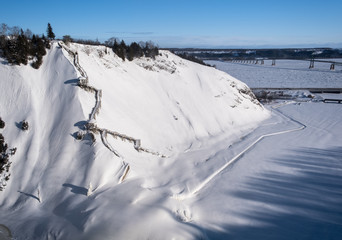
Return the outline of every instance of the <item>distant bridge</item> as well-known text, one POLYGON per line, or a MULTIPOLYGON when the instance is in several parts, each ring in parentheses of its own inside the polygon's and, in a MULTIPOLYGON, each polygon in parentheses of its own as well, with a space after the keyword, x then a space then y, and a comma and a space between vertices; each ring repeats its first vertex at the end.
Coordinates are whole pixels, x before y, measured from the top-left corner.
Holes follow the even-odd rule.
MULTIPOLYGON (((309 59, 280 59, 283 60, 291 60, 304 61, 308 61, 310 62, 309 69, 315 68, 314 67, 314 63, 317 62, 329 63, 330 65, 330 70, 335 70, 335 66, 338 65, 342 66, 342 62, 330 61, 323 60, 309 59)), ((265 60, 272 60, 272 66, 275 66, 276 64, 276 60, 278 59, 271 59, 267 58, 269 59, 252 59, 254 60, 248 59, 232 59, 227 61, 229 62, 236 63, 255 64, 259 64, 263 65, 265 60)))
POLYGON ((261 88, 263 87, 259 88, 259 87, 257 88, 252 88, 250 89, 254 92, 255 91, 301 91, 299 90, 305 91, 309 91, 312 93, 342 93, 342 88, 261 88))

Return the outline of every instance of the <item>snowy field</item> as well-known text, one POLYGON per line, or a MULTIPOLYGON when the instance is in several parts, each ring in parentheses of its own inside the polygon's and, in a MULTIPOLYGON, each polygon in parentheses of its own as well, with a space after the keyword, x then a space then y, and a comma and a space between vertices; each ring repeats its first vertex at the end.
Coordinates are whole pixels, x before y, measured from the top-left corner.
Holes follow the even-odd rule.
MULTIPOLYGON (((281 113, 291 118, 284 121, 278 118, 278 112, 274 111, 275 116, 251 135, 259 135, 258 131, 265 132, 279 131, 284 123, 286 125, 294 120, 299 124, 305 125, 304 129, 293 132, 265 138, 261 141, 232 166, 221 174, 216 180, 209 184, 192 204, 192 211, 202 217, 201 222, 202 229, 205 229, 208 239, 342 239, 342 145, 341 127, 342 109, 341 104, 308 103, 291 103, 278 108, 281 113)), ((290 129, 295 127, 286 126, 290 129)))
MULTIPOLYGON (((317 102, 303 99, 285 101, 281 100, 272 102, 265 106, 273 112, 273 117, 250 135, 252 136, 260 131, 264 134, 273 131, 281 131, 284 123, 296 123, 306 127, 294 132, 267 137, 258 143, 228 170, 221 174, 215 185, 212 189, 206 188, 203 192, 204 205, 213 206, 218 205, 222 207, 218 215, 213 214, 214 208, 210 207, 206 208, 204 215, 212 216, 211 220, 207 219, 208 239, 342 239, 342 134, 342 104, 317 102), (287 120, 277 120, 279 112, 283 116, 288 116, 287 120)), ((308 70, 309 62, 285 60, 276 60, 276 66, 271 66, 271 61, 265 61, 265 65, 244 64, 215 61, 207 61, 207 63, 216 65, 218 69, 225 71, 245 82, 251 87, 292 87, 297 88, 304 87, 342 87, 342 70, 340 66, 333 71, 329 70, 330 65, 323 63, 315 63, 315 69, 308 70)), ((335 99, 342 99, 342 94, 316 94, 314 99, 330 98, 335 99)), ((247 138, 242 142, 252 141, 247 138)))
MULTIPOLYGON (((276 65, 272 67, 272 60, 265 60, 263 65, 258 64, 236 63, 217 61, 207 61, 205 62, 211 65, 215 65, 217 69, 221 70, 246 83, 250 88, 257 87, 284 88, 325 88, 323 87, 332 88, 336 87, 341 88, 342 86, 342 65, 336 65, 334 71, 330 71, 330 63, 315 62, 313 69, 309 69, 310 61, 290 60, 276 60, 276 65)), ((342 62, 342 59, 333 59, 331 61, 342 62)))
MULTIPOLYGON (((96 133, 96 142, 75 140, 75 135, 88 120, 96 99, 93 92, 87 92, 76 86, 80 72, 75 69, 73 57, 55 43, 44 58, 44 63, 38 71, 28 66, 10 66, 4 63, 0 65, 1 78, 0 113, 7 125, 1 131, 9 145, 18 147, 17 153, 12 157, 11 178, 4 191, 0 193, 0 229, 9 229, 14 239, 245 239, 334 239, 342 239, 342 104, 325 103, 307 98, 277 101, 261 106, 250 94, 245 84, 223 72, 186 61, 166 51, 154 60, 141 58, 131 62, 123 61, 103 48, 74 44, 69 48, 78 52, 79 62, 89 77, 89 84, 102 91, 101 108, 94 122, 99 126, 140 139, 143 146, 167 155, 163 157, 135 151, 131 143, 107 136, 107 143, 120 154, 119 158, 103 144, 100 134, 96 133), (25 119, 31 124, 28 132, 21 131, 19 122, 25 119), (130 165, 129 174, 122 181, 123 167, 130 165)), ((276 82, 293 87, 298 81, 309 82, 326 87, 342 86, 338 81, 341 71, 318 70, 296 69, 291 62, 281 68, 277 60, 278 67, 235 64, 221 63, 226 67, 235 67, 231 74, 240 74, 243 81, 253 80, 257 87, 276 82)))

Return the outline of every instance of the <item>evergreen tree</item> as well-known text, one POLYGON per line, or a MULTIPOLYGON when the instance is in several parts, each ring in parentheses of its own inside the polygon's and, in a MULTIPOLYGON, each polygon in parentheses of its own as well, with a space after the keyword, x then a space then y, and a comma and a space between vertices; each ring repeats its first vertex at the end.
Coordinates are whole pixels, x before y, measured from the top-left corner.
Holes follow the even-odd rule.
POLYGON ((18 54, 18 58, 19 62, 18 62, 19 64, 22 63, 26 65, 28 61, 29 49, 29 43, 27 38, 24 33, 22 29, 21 28, 20 34, 17 38, 16 45, 17 43, 18 54))
POLYGON ((48 39, 47 40, 45 36, 43 33, 41 40, 42 38, 42 42, 43 41, 46 48, 49 49, 50 49, 50 43, 48 39))
POLYGON ((127 58, 130 62, 131 61, 134 59, 134 50, 132 46, 132 43, 128 48, 127 54, 127 58))
POLYGON ((128 50, 127 57, 129 61, 131 61, 135 58, 139 58, 143 56, 144 55, 143 52, 142 48, 135 42, 133 42, 133 44, 132 42, 128 48, 128 50))
POLYGON ((55 39, 55 34, 54 34, 50 23, 48 23, 47 32, 47 36, 50 40, 55 39))
POLYGON ((113 49, 114 53, 118 54, 117 53, 119 48, 119 44, 118 44, 117 40, 114 40, 113 49))
POLYGON ((3 50, 4 57, 7 59, 8 63, 13 64, 20 64, 20 62, 18 54, 17 40, 15 39, 8 39, 6 42, 5 46, 3 50))
POLYGON ((120 49, 119 54, 120 54, 119 56, 125 61, 126 54, 127 50, 126 52, 127 47, 123 39, 120 44, 120 48, 118 49, 120 49))
POLYGON ((33 49, 32 54, 35 58, 35 62, 32 63, 32 67, 33 67, 36 69, 38 69, 42 63, 42 59, 45 54, 46 54, 45 45, 43 38, 41 38, 37 35, 32 38, 33 49))
POLYGON ((124 60, 125 60, 127 47, 124 41, 122 40, 120 44, 115 40, 114 42, 113 49, 114 53, 118 56, 124 60))

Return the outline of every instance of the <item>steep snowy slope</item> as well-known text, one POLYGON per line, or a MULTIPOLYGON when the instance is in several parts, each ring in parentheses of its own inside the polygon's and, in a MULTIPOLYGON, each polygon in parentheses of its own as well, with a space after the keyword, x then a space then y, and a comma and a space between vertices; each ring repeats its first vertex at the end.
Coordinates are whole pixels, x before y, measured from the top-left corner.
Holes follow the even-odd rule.
MULTIPOLYGON (((132 62, 124 62, 105 47, 93 47, 75 44, 70 47, 79 53, 80 64, 86 71, 89 77, 90 84, 103 91, 101 115, 97 119, 98 125, 110 129, 114 129, 140 139, 144 145, 169 154, 167 147, 182 147, 185 143, 190 144, 196 139, 198 140, 219 134, 226 130, 232 130, 238 128, 242 128, 250 123, 254 123, 264 118, 266 113, 250 95, 249 90, 246 85, 224 73, 211 68, 202 66, 182 59, 166 51, 161 51, 161 55, 156 60, 146 59, 137 59, 132 62)), ((85 113, 89 112, 88 108, 85 113)))
POLYGON ((5 224, 17 239, 55 237, 59 239, 88 239, 112 237, 119 239, 159 239, 164 236, 188 239, 195 236, 192 228, 178 221, 188 216, 178 214, 179 206, 172 196, 181 192, 190 190, 208 176, 220 162, 198 163, 199 151, 206 149, 213 152, 237 142, 270 114, 254 99, 246 85, 222 72, 181 59, 164 50, 155 60, 142 58, 131 62, 123 61, 106 48, 72 44, 69 49, 78 53, 79 63, 89 76, 89 85, 102 91, 101 107, 94 123, 100 128, 117 132, 141 141, 141 147, 162 154, 158 156, 149 153, 136 151, 131 143, 107 135, 107 147, 102 143, 100 133, 95 134, 96 141, 93 145, 88 134, 82 142, 75 139, 76 132, 81 131, 95 105, 95 95, 76 86, 80 72, 75 69, 73 56, 54 43, 39 71, 27 66, 10 66, 4 63, 0 64, 0 116, 7 123, 2 132, 10 147, 17 147, 17 153, 12 157, 11 176, 4 191, 0 193, 0 224, 5 224), (22 131, 19 124, 23 119, 29 122, 29 131, 22 131), (122 184, 122 179, 128 164, 131 168, 122 184), (87 196, 89 182, 92 186, 92 196, 87 196), (108 146, 122 157, 117 156, 107 148, 108 146), (214 145, 224 140, 225 145, 214 145))

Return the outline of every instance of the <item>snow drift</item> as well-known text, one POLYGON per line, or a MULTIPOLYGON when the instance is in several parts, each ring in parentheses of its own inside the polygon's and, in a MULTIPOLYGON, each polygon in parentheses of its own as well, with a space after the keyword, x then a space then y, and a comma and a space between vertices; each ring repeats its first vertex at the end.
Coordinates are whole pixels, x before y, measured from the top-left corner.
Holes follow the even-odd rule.
POLYGON ((0 192, 0 224, 5 224, 17 239, 33 238, 42 239, 53 237, 60 239, 88 239, 112 237, 119 239, 151 238, 156 239, 177 237, 185 239, 196 238, 196 231, 184 222, 191 218, 185 209, 180 208, 172 196, 193 187, 207 177, 215 168, 216 162, 198 165, 197 156, 193 152, 209 149, 224 138, 227 147, 255 128, 269 114, 257 101, 246 85, 223 72, 182 59, 167 51, 161 51, 157 59, 142 58, 124 62, 106 47, 71 44, 70 49, 78 54, 80 64, 88 76, 89 85, 102 90, 101 107, 94 123, 100 128, 109 130, 140 140, 142 147, 162 154, 158 156, 136 150, 133 144, 108 135, 105 141, 98 133, 94 144, 88 135, 81 141, 76 140, 77 132, 82 131, 96 103, 95 95, 76 86, 81 73, 75 68, 73 56, 55 43, 44 58, 43 64, 39 70, 26 66, 10 66, 3 61, 0 65, 0 116, 6 123, 6 127, 1 131, 10 147, 17 147, 17 153, 11 157, 12 165, 10 169, 11 176, 4 191, 0 192), (21 131, 20 124, 25 119, 29 124, 29 131, 21 131), (89 189, 90 182, 93 187, 89 189))

